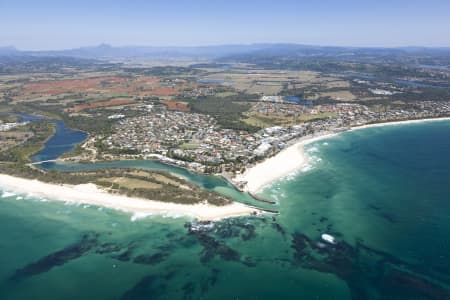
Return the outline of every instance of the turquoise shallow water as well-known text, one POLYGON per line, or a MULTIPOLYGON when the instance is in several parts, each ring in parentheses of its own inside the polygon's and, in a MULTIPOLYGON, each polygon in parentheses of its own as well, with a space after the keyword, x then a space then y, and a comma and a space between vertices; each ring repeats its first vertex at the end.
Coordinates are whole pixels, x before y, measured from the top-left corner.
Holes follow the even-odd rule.
MULTIPOLYGON (((306 150, 310 158, 310 166, 275 183, 263 191, 263 196, 277 200, 280 216, 248 217, 220 221, 202 231, 190 230, 191 219, 156 216, 138 219, 128 214, 94 207, 76 206, 2 192, 0 202, 0 299, 290 299, 450 299, 450 159, 450 122, 434 122, 402 126, 394 126, 353 131, 309 145, 306 150), (321 242, 321 233, 333 234, 339 243, 332 245, 321 242)), ((194 183, 227 193, 244 202, 246 198, 221 182, 185 173, 194 183)), ((122 166, 134 164, 126 161, 122 166)))

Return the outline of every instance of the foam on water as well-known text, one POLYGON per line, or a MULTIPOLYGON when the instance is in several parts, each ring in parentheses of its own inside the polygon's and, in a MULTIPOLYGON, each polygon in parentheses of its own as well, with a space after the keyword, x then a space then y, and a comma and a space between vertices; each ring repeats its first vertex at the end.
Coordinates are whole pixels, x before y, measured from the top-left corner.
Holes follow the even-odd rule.
POLYGON ((277 203, 279 201, 278 194, 276 193, 271 193, 270 195, 271 199, 275 200, 277 203))
POLYGON ((162 217, 165 218, 174 218, 172 219, 181 218, 185 216, 185 215, 175 212, 170 212, 162 214, 162 217))
POLYGON ((308 153, 317 153, 319 152, 319 148, 315 146, 313 146, 306 149, 307 154, 308 153))
POLYGON ((133 222, 145 219, 151 217, 159 216, 163 218, 167 218, 176 219, 186 217, 186 215, 181 213, 175 212, 154 213, 148 213, 138 212, 134 212, 130 219, 133 222))
POLYGON ((300 171, 304 173, 309 171, 313 169, 315 167, 311 166, 313 165, 307 164, 301 169, 302 170, 300 171))
POLYGON ((135 212, 131 217, 130 221, 134 222, 138 220, 144 219, 152 215, 153 214, 147 213, 135 212))
POLYGON ((15 200, 29 200, 36 201, 47 202, 48 200, 42 197, 39 197, 30 193, 24 194, 26 193, 19 193, 8 191, 2 191, 0 195, 1 198, 10 198, 15 197, 15 200))
POLYGON ((2 198, 7 198, 11 197, 16 196, 16 194, 12 192, 4 191, 2 194, 2 198))

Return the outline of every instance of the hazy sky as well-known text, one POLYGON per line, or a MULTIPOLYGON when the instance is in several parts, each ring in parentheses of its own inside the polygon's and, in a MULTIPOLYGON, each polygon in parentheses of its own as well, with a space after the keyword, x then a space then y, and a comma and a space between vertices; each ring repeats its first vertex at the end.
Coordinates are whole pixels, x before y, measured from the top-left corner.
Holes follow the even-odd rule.
POLYGON ((14 45, 20 49, 60 49, 107 43, 117 46, 124 45, 204 45, 237 43, 280 42, 325 45, 371 46, 450 46, 450 0, 296 0, 246 0, 125 0, 121 1, 109 0, 0 0, 0 46, 14 45))

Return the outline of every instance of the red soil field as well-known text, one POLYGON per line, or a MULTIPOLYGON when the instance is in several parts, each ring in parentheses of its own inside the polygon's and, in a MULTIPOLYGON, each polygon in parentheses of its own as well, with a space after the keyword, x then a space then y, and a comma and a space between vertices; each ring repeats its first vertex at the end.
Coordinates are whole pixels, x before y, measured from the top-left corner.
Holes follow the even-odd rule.
POLYGON ((67 108, 67 111, 74 112, 78 112, 82 110, 96 108, 103 107, 107 107, 124 105, 134 103, 134 100, 128 99, 113 99, 111 100, 98 102, 76 105, 70 108, 67 108))
POLYGON ((26 93, 58 94, 59 93, 72 92, 76 92, 101 87, 100 83, 104 82, 113 83, 118 83, 127 82, 129 79, 118 77, 100 77, 96 78, 90 78, 84 79, 70 80, 50 81, 42 82, 28 83, 24 85, 24 89, 26 93))
POLYGON ((185 112, 189 112, 190 110, 187 103, 171 101, 159 101, 163 104, 166 105, 169 110, 180 111, 185 112))
POLYGON ((135 84, 139 84, 139 85, 143 84, 150 85, 156 83, 160 81, 160 79, 155 77, 140 77, 142 78, 138 78, 135 80, 135 84))

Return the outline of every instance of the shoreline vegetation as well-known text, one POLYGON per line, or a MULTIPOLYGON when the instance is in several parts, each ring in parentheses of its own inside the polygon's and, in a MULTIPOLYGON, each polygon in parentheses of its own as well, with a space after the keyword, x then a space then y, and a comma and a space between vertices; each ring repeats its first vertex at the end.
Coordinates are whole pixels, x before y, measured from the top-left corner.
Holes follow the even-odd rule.
POLYGON ((36 120, 25 125, 24 129, 29 133, 30 137, 8 149, 5 150, 0 153, 0 161, 8 161, 17 163, 22 164, 27 163, 31 163, 31 157, 43 149, 44 149, 45 145, 51 138, 56 132, 56 126, 53 122, 46 120, 36 120))
POLYGON ((264 188, 281 178, 301 169, 307 164, 308 158, 304 151, 304 147, 309 144, 321 140, 333 137, 345 132, 369 128, 388 126, 412 124, 416 123, 440 121, 449 121, 450 117, 436 118, 397 121, 369 124, 353 127, 337 132, 325 131, 318 134, 305 136, 290 142, 290 145, 275 155, 264 160, 249 168, 242 174, 237 175, 232 181, 236 186, 243 185, 242 191, 254 194, 260 193, 264 188))

